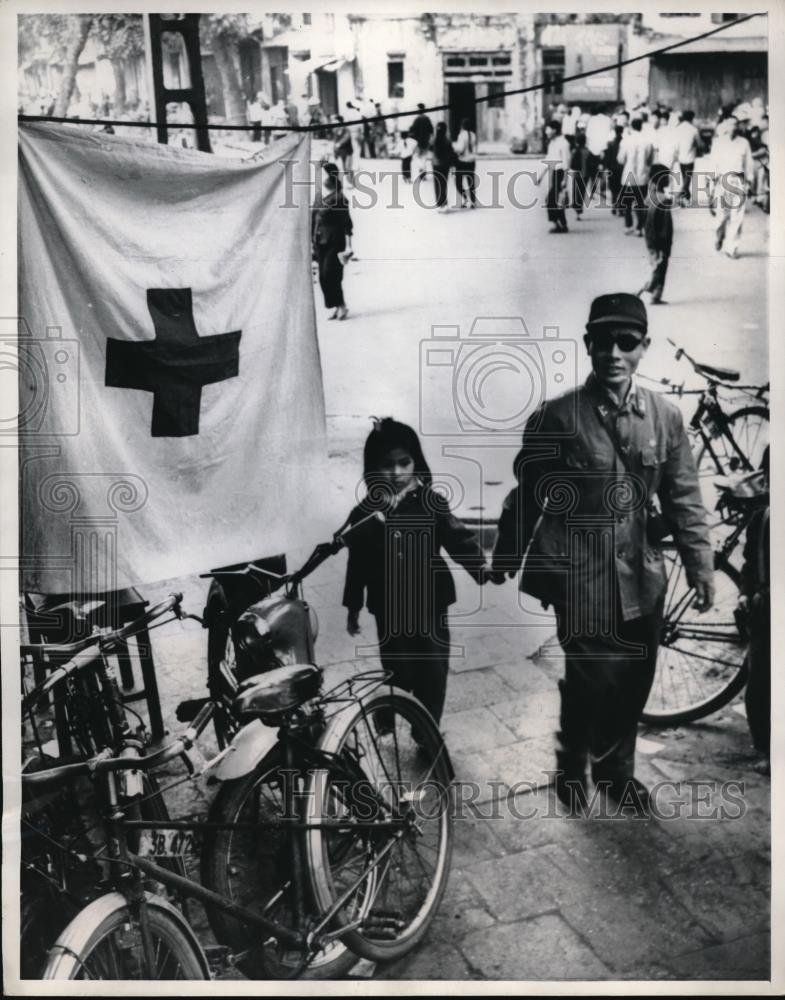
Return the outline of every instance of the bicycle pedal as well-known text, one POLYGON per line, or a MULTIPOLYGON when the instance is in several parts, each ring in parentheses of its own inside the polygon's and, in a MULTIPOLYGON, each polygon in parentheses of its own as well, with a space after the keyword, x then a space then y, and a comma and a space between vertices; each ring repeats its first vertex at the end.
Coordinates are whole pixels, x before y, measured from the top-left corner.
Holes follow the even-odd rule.
POLYGON ((212 977, 215 978, 229 971, 234 965, 234 960, 235 956, 227 946, 218 945, 204 946, 204 951, 212 977))

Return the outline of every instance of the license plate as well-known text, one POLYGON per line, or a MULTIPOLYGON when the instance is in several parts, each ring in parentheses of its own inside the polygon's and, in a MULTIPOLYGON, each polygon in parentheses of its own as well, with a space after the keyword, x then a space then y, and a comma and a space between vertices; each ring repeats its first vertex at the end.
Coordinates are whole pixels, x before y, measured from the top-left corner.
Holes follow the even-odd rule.
POLYGON ((138 852, 139 856, 154 857, 182 857, 188 854, 197 854, 199 850, 199 836, 196 831, 188 830, 144 830, 141 835, 138 852))

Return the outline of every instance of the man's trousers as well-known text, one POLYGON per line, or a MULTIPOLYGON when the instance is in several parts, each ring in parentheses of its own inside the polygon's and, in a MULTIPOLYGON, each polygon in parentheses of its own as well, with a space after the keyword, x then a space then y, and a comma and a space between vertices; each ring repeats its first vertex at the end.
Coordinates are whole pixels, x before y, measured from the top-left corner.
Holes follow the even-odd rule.
POLYGON ((558 637, 565 656, 565 677, 560 681, 561 699, 560 728, 558 735, 557 762, 571 776, 582 775, 590 759, 594 781, 626 779, 634 775, 637 726, 654 679, 664 600, 661 599, 654 613, 623 622, 619 611, 615 627, 607 629, 609 634, 593 636, 571 634, 569 612, 557 610, 558 637))

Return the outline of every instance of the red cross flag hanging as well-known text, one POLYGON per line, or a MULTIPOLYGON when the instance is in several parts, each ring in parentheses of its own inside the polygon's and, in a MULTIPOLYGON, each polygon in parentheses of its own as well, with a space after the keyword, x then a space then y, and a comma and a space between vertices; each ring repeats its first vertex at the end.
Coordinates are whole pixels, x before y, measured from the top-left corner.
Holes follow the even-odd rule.
POLYGON ((324 408, 311 279, 308 193, 308 138, 290 136, 271 147, 264 162, 244 162, 51 124, 20 126, 19 218, 20 454, 22 500, 22 587, 43 592, 103 590, 162 579, 280 552, 303 542, 304 526, 313 524, 322 489, 325 449, 324 408))

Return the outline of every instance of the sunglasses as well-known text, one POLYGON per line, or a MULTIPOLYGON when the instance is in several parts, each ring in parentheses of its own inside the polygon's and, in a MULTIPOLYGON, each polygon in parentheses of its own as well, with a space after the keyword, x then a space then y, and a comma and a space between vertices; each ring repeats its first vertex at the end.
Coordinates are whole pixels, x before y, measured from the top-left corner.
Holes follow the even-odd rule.
POLYGON ((619 348, 624 353, 631 353, 641 345, 643 338, 631 333, 625 333, 615 334, 605 331, 592 332, 588 337, 592 350, 603 352, 610 351, 615 343, 619 348))

